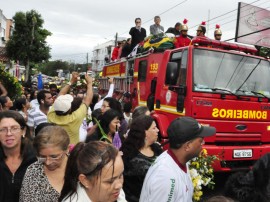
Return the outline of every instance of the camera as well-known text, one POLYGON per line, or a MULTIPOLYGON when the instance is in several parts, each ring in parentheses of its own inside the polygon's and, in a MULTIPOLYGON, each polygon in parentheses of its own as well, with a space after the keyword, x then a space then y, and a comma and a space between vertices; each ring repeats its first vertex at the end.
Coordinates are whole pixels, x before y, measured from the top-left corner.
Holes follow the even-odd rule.
MULTIPOLYGON (((80 79, 85 79, 85 73, 81 73, 80 75, 80 79)), ((88 71, 87 74, 87 75, 91 77, 92 75, 92 71, 88 71)))
POLYGON ((83 73, 81 76, 80 74, 80 79, 85 79, 85 75, 83 73))

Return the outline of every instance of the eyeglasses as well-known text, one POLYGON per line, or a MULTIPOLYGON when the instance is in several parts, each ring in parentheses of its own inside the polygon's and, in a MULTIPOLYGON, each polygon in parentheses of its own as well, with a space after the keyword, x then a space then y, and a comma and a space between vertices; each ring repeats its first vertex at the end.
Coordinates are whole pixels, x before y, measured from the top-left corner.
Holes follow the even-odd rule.
POLYGON ((141 23, 140 21, 136 21, 136 24, 141 23))
POLYGON ((9 128, 0 128, 0 135, 5 135, 9 133, 7 132, 13 133, 11 134, 16 134, 20 132, 22 128, 23 127, 13 127, 9 128))
POLYGON ((63 154, 49 156, 47 157, 43 157, 37 156, 37 159, 39 163, 45 163, 48 158, 50 161, 57 161, 61 159, 65 153, 61 153, 63 154))

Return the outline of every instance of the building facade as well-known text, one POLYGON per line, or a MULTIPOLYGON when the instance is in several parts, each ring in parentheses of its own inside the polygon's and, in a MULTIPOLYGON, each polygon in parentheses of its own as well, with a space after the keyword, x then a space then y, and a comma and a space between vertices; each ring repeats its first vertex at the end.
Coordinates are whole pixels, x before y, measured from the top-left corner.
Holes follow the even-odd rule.
POLYGON ((3 12, 0 8, 0 63, 2 63, 5 65, 5 69, 12 75, 17 77, 19 81, 20 80, 24 80, 25 68, 25 67, 20 65, 16 62, 10 61, 6 54, 6 49, 5 47, 7 42, 10 38, 12 35, 14 28, 14 24, 12 19, 7 19, 3 13, 3 12))
MULTIPOLYGON (((92 71, 97 72, 101 72, 103 67, 107 61, 110 61, 112 52, 115 46, 115 40, 110 40, 102 44, 100 44, 98 45, 93 48, 93 53, 91 61, 92 63, 92 71)), ((120 42, 127 39, 124 37, 118 37, 117 41, 120 42)))

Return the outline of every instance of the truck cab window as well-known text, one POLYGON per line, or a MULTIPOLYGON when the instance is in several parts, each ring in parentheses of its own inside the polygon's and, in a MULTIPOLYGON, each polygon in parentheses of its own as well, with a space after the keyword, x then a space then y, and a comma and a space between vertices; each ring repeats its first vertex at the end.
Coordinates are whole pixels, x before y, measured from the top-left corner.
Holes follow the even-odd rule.
MULTIPOLYGON (((177 52, 173 53, 169 62, 171 62, 175 63, 177 67, 176 72, 174 72, 177 76, 176 82, 172 85, 185 85, 186 83, 186 75, 187 57, 187 50, 183 50, 185 51, 177 52)), ((167 85, 171 84, 171 81, 167 80, 165 82, 166 86, 167 85)))
POLYGON ((186 85, 186 80, 187 64, 187 50, 184 50, 183 52, 180 66, 179 71, 177 82, 177 85, 186 85))
POLYGON ((147 61, 145 60, 143 60, 139 62, 138 73, 138 80, 139 82, 143 82, 146 81, 147 67, 147 61))

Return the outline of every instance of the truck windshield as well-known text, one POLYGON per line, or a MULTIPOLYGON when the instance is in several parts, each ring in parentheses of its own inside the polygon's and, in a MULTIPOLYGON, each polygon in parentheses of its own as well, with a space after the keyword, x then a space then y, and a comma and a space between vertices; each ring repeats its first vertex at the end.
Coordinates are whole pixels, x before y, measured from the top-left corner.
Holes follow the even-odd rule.
MULTIPOLYGON (((225 89, 228 93, 230 92, 237 95, 258 96, 266 97, 270 97, 270 87, 269 83, 270 77, 270 65, 269 61, 255 58, 251 57, 247 55, 238 55, 234 53, 228 53, 213 51, 211 50, 195 49, 193 55, 193 87, 194 91, 205 92, 210 92, 217 93, 216 89, 225 89)), ((227 93, 224 90, 222 93, 227 93)))

